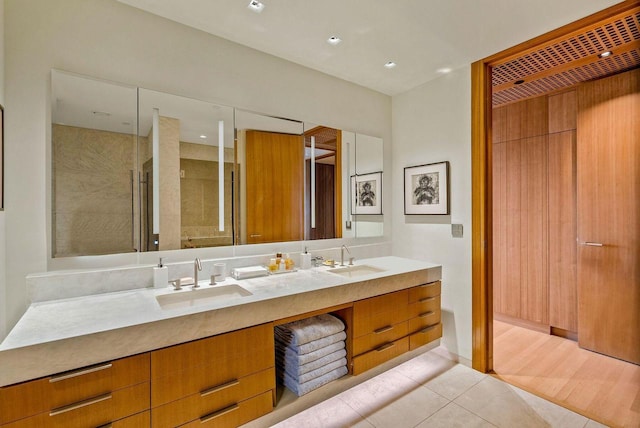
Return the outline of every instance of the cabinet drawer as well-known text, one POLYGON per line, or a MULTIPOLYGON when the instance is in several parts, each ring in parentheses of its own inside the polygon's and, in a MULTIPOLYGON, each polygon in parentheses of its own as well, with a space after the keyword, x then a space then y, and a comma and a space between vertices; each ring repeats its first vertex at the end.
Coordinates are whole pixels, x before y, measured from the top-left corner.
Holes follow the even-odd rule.
POLYGON ((438 296, 441 294, 441 281, 434 281, 436 282, 429 283, 415 287, 409 289, 409 303, 417 302, 423 299, 438 296))
POLYGON ((381 346, 387 343, 392 342, 409 334, 409 325, 407 321, 397 324, 382 328, 373 333, 358 337, 353 340, 353 355, 359 355, 380 347, 381 346))
POLYGON ((408 309, 409 317, 412 318, 423 316, 429 312, 433 312, 440 311, 441 305, 441 298, 439 295, 432 297, 424 297, 419 300, 408 305, 409 311, 408 309))
POLYGON ((89 399, 71 404, 5 425, 3 428, 67 428, 71 427, 78 428, 92 428, 105 425, 134 414, 148 410, 149 404, 149 381, 132 386, 109 393, 93 397, 89 399))
POLYGON ((172 427, 188 422, 219 409, 223 409, 267 391, 275 390, 275 369, 271 368, 261 372, 238 379, 231 380, 223 384, 210 387, 197 394, 191 395, 182 399, 152 409, 153 428, 172 427))
POLYGON ((409 336, 409 349, 412 350, 429 343, 437 339, 442 337, 442 324, 438 322, 438 324, 427 327, 409 336))
POLYGON ((219 385, 275 366, 275 351, 272 325, 268 324, 208 338, 152 352, 151 359, 152 386, 151 395, 151 406, 155 407, 197 393, 214 385, 219 385))
POLYGON ((122 388, 149 380, 149 353, 138 355, 63 373, 53 376, 6 387, 0 388, 0 424, 28 417, 73 403, 115 391, 122 388))
POLYGON ((421 315, 411 319, 408 321, 409 325, 408 332, 412 333, 420 331, 427 327, 435 325, 441 321, 441 311, 439 308, 434 311, 428 311, 421 314, 421 315))
POLYGON ((407 308, 409 291, 407 290, 403 290, 396 292, 387 294, 355 302, 353 308, 353 336, 357 337, 372 333, 380 329, 408 320, 407 308))
POLYGON ((184 427, 211 427, 222 428, 231 427, 235 428, 270 412, 273 407, 273 394, 271 390, 250 399, 220 409, 202 416, 199 418, 181 426, 184 427))
POLYGON ((409 350, 409 337, 404 337, 400 339, 383 345, 376 349, 361 355, 354 357, 352 362, 353 370, 353 375, 357 375, 378 365, 404 353, 409 350))

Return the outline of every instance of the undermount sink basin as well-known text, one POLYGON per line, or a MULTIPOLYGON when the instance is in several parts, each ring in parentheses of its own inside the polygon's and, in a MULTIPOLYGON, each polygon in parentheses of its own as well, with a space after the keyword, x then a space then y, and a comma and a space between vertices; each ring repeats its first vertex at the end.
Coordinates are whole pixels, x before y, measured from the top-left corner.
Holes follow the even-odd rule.
POLYGON ((346 277, 354 277, 373 274, 383 272, 386 270, 380 268, 368 265, 354 265, 352 266, 348 266, 336 268, 328 270, 329 273, 337 274, 346 277))
POLYGON ((156 298, 162 309, 172 309, 189 307, 212 303, 240 297, 249 296, 253 294, 239 285, 235 284, 227 284, 193 290, 190 289, 178 292, 156 296, 156 298))

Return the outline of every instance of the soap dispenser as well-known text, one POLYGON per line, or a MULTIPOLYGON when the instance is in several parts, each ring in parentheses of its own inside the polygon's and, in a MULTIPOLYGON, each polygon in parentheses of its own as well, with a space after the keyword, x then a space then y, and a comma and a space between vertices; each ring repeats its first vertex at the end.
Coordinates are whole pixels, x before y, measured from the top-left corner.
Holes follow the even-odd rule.
POLYGON ((168 267, 165 265, 163 265, 163 258, 160 256, 158 265, 154 269, 154 280, 153 284, 154 288, 163 288, 168 286, 168 267))
POLYGON ((301 268, 304 269, 310 269, 311 267, 311 254, 308 252, 306 246, 305 248, 305 252, 301 254, 301 268))

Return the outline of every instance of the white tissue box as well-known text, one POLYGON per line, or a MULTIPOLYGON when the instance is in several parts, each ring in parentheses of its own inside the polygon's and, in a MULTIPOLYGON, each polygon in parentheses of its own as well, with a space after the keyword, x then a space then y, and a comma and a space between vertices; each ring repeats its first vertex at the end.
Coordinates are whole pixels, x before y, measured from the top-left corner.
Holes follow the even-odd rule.
POLYGON ((231 273, 232 277, 238 280, 264 276, 268 275, 268 269, 262 266, 252 266, 246 267, 236 268, 232 269, 231 273))

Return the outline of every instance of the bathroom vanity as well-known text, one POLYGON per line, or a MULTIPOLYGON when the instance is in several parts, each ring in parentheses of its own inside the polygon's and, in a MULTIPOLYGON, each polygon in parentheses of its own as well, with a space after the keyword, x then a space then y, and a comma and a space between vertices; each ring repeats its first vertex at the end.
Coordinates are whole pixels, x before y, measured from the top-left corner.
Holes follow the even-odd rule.
POLYGON ((33 304, 0 347, 0 424, 3 428, 91 426, 132 427, 194 426, 208 423, 212 426, 238 426, 271 411, 275 402, 274 326, 321 313, 333 313, 345 322, 348 367, 352 375, 357 375, 385 361, 442 337, 440 310, 441 266, 395 257, 382 257, 361 261, 349 268, 320 267, 288 274, 241 280, 228 279, 216 286, 202 286, 199 290, 143 289, 94 295, 33 304))

